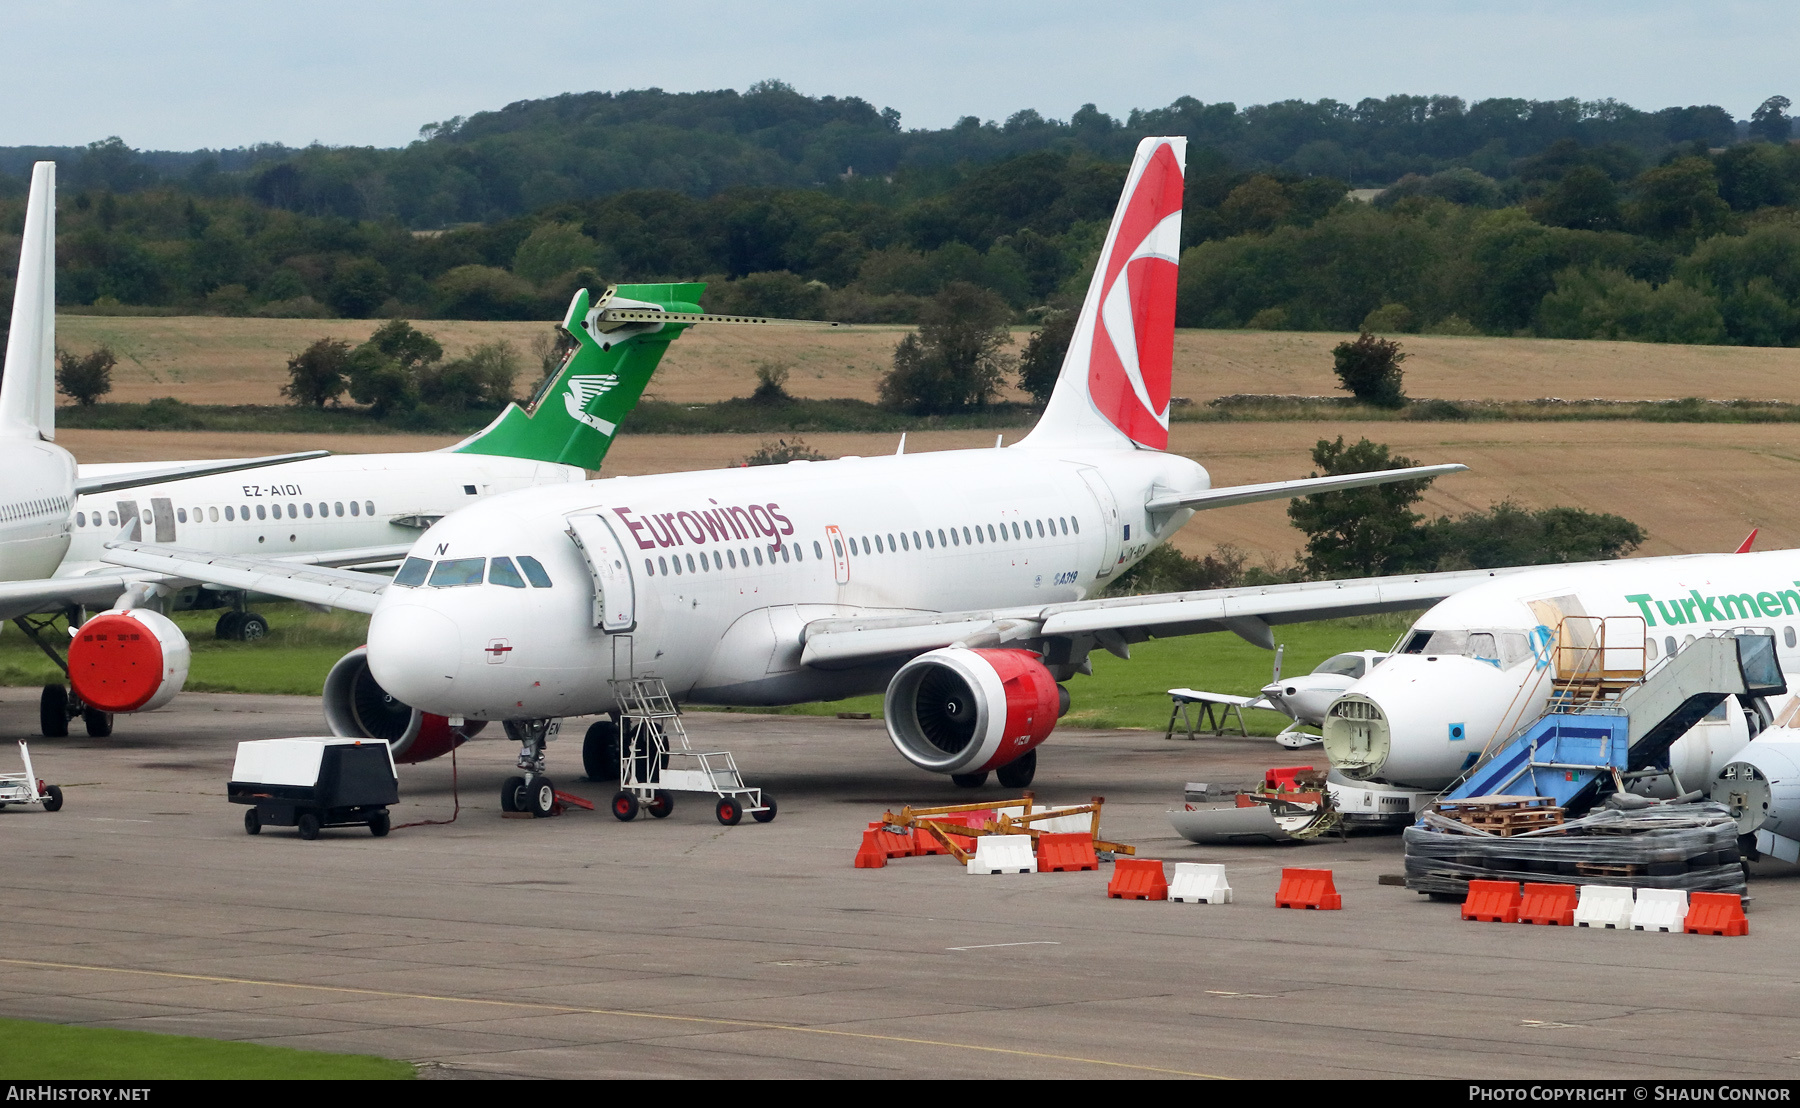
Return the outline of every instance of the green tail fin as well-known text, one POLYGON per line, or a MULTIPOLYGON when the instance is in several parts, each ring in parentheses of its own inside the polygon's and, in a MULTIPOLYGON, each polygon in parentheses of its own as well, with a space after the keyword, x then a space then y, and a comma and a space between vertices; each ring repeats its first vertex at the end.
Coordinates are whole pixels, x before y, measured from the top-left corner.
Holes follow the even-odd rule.
POLYGON ((512 403, 487 427, 449 450, 532 459, 598 470, 620 423, 635 407, 669 344, 691 324, 680 320, 681 315, 699 315, 703 283, 614 285, 593 305, 585 288, 575 294, 562 325, 578 345, 560 368, 524 407, 512 403), (654 322, 598 323, 594 316, 606 308, 661 310, 671 318, 654 322))

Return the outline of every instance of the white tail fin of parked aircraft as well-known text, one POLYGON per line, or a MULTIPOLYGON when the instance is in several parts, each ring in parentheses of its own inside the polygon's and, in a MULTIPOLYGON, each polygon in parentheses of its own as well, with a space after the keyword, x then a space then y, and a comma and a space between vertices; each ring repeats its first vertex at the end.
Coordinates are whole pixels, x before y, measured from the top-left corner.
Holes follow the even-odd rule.
POLYGON ((1173 334, 1181 227, 1185 138, 1155 138, 1140 143, 1079 316, 1056 386, 1040 422, 1020 445, 1041 447, 1072 444, 1167 449, 1172 377, 1173 334))
POLYGON ((54 232, 55 162, 37 162, 32 173, 3 377, 0 381, 0 435, 55 440, 54 423, 55 294, 54 283, 55 236, 54 232))

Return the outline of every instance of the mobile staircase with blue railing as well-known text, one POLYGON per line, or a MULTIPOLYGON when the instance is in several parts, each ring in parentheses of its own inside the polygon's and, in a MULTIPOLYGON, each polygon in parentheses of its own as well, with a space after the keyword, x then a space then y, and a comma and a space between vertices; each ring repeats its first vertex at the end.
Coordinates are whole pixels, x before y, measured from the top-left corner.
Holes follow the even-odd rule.
POLYGON ((1753 698, 1781 695, 1787 690, 1771 634, 1735 632, 1696 639, 1650 670, 1604 669, 1605 645, 1577 647, 1587 658, 1572 665, 1559 664, 1549 710, 1519 731, 1442 795, 1443 802, 1482 797, 1544 797, 1565 810, 1590 805, 1607 786, 1623 792, 1627 780, 1673 774, 1668 758, 1669 747, 1731 695, 1753 698))

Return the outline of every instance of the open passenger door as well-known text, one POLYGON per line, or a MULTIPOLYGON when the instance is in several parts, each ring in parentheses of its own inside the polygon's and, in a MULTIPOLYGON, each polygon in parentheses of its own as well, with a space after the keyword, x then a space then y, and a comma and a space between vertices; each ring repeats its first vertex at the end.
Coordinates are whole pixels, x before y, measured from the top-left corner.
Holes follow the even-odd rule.
POLYGON ((592 611, 592 625, 608 633, 625 633, 635 629, 635 589, 628 556, 605 517, 597 511, 591 510, 566 517, 569 535, 580 549, 589 568, 595 588, 592 611))

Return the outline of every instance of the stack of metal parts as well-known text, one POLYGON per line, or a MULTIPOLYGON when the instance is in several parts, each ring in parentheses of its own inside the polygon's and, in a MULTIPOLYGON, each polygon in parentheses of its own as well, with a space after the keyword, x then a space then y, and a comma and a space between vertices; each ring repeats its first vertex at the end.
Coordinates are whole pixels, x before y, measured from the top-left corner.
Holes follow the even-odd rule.
POLYGON ((1436 812, 1427 812, 1418 824, 1405 830, 1406 885, 1419 891, 1464 896, 1470 879, 1581 884, 1742 893, 1746 886, 1737 843, 1738 827, 1725 805, 1706 801, 1662 804, 1630 811, 1605 805, 1576 820, 1510 835, 1497 835, 1436 812))

